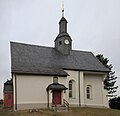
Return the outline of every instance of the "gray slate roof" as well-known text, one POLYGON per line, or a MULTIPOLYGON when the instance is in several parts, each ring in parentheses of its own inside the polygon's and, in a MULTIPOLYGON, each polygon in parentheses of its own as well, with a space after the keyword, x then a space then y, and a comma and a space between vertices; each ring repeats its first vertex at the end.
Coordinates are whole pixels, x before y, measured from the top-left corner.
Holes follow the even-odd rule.
POLYGON ((66 76, 68 75, 63 69, 87 71, 93 71, 104 72, 108 72, 109 70, 102 65, 99 61, 91 52, 81 51, 72 50, 70 55, 63 55, 60 53, 54 48, 50 47, 46 47, 34 45, 25 44, 21 43, 11 42, 11 71, 12 73, 29 74, 34 74, 49 75, 66 76))

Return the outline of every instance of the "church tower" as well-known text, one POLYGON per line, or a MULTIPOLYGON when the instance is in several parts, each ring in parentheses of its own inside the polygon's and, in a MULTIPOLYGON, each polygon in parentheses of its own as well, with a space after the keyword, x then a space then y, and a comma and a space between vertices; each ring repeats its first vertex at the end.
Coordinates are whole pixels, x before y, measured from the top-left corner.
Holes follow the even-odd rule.
POLYGON ((62 8, 62 17, 59 23, 59 33, 54 42, 55 42, 55 49, 57 50, 64 55, 69 55, 71 50, 72 50, 72 40, 68 33, 67 32, 67 21, 64 17, 64 8, 62 8))

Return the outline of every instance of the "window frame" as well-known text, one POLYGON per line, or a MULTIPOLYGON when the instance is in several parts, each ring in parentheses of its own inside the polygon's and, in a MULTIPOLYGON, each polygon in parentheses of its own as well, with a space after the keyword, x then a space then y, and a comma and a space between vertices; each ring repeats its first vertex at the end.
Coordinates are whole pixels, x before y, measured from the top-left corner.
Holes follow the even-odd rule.
POLYGON ((59 45, 62 45, 62 41, 59 41, 59 45))
POLYGON ((86 90, 86 98, 90 100, 92 100, 93 99, 92 94, 92 86, 91 85, 87 85, 86 90))
POLYGON ((58 83, 58 78, 59 77, 55 76, 53 78, 53 83, 58 83))
POLYGON ((72 80, 70 80, 69 83, 69 98, 72 98, 73 97, 72 92, 72 83, 73 85, 72 80))
POLYGON ((69 98, 71 98, 75 99, 75 80, 69 80, 69 98))

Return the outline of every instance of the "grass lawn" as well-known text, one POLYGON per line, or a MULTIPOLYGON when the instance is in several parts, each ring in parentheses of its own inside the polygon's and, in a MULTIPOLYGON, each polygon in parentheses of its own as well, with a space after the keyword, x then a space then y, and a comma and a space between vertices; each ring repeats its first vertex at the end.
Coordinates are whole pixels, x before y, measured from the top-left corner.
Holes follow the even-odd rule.
POLYGON ((0 108, 0 116, 120 116, 120 110, 106 109, 104 109, 100 108, 102 109, 96 108, 71 108, 69 112, 54 112, 50 110, 44 109, 45 110, 40 110, 40 112, 38 112, 30 113, 30 112, 26 110, 27 111, 20 111, 14 112, 10 111, 6 111, 0 108))

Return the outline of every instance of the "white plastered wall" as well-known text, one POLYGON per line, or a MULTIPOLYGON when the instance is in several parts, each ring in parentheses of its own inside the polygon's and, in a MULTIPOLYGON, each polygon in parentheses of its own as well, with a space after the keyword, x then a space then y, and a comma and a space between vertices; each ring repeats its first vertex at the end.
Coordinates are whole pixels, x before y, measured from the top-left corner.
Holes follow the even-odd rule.
POLYGON ((108 102, 106 97, 106 93, 107 94, 105 89, 104 88, 103 82, 104 78, 104 75, 100 74, 84 74, 84 96, 85 96, 84 98, 85 104, 83 105, 87 106, 91 106, 96 107, 94 106, 103 107, 108 107, 108 102), (86 89, 87 85, 91 85, 92 87, 92 99, 87 99, 86 94, 86 89))
MULTIPOLYGON (((30 106, 31 104, 31 109, 34 104, 34 108, 36 103, 36 107, 40 107, 39 104, 44 104, 47 108, 47 94, 46 90, 47 86, 53 82, 53 78, 49 76, 38 76, 28 75, 30 76, 26 75, 16 75, 16 83, 17 93, 16 95, 14 90, 14 105, 15 103, 15 99, 16 99, 15 97, 17 97, 17 108, 18 110, 25 106, 27 107, 28 104, 30 106)), ((13 83, 15 86, 15 76, 13 76, 13 83)), ((15 91, 15 87, 14 85, 14 89, 15 91)))
MULTIPOLYGON (((14 107, 15 105, 15 99, 17 99, 17 110, 22 109, 22 107, 24 107, 23 109, 28 109, 28 105, 30 106, 29 109, 33 107, 46 107, 47 109, 47 102, 48 104, 47 98, 47 94, 46 89, 48 86, 49 85, 53 83, 53 76, 48 76, 26 75, 13 75, 14 94, 14 107), (15 76, 16 78, 16 86, 17 90, 16 91, 15 88, 15 76), (15 92, 17 91, 17 95, 15 92), (15 98, 16 97, 18 98, 15 98)), ((59 77, 58 75, 58 83, 63 84, 66 86, 66 77, 59 77)), ((49 94, 49 102, 51 105, 52 101, 52 93, 50 89, 49 94)), ((62 92, 62 98, 66 96, 63 93, 62 92)))
MULTIPOLYGON (((70 106, 79 106, 79 102, 81 106, 96 106, 100 107, 100 106, 104 107, 108 107, 108 102, 106 96, 107 92, 103 87, 103 78, 106 76, 99 74, 87 74, 81 71, 76 71, 64 70, 71 76, 63 77, 59 77, 58 75, 58 83, 65 85, 68 89, 69 87, 69 82, 70 80, 74 80, 75 82, 75 97, 73 98, 69 98, 69 90, 66 90, 65 95, 63 92, 62 94, 62 98, 65 98, 70 104, 70 106), (86 86, 89 85, 87 84, 92 85, 93 98, 92 100, 88 100, 86 97, 86 86), (80 88, 80 94, 79 93, 79 86, 80 88), (80 98, 79 99, 79 94, 80 96, 80 98), (80 86, 79 85, 80 82, 80 86)), ((48 85, 53 83, 53 76, 46 76, 28 75, 16 75, 17 94, 17 104, 43 104, 41 103, 46 104, 46 108, 47 106, 47 94, 46 89, 48 85)), ((53 92, 49 91, 49 103, 52 103, 52 93, 53 92)), ((15 75, 13 75, 13 85, 15 85, 15 79, 15 75)), ((14 87, 14 104, 15 102, 15 86, 14 87)))
POLYGON ((68 90, 66 92, 66 100, 69 102, 70 106, 79 106, 79 98, 78 85, 78 71, 76 71, 64 70, 71 76, 67 76, 66 85, 68 88, 68 90), (73 98, 69 98, 69 82, 70 80, 74 80, 75 82, 75 90, 74 88, 75 92, 74 94, 75 94, 73 98))
POLYGON ((66 81, 65 83, 63 82, 65 84, 66 83, 66 87, 70 88, 69 87, 69 82, 70 80, 74 80, 75 82, 75 97, 73 98, 69 98, 69 90, 66 91, 66 95, 65 97, 67 101, 72 105, 70 106, 80 106, 78 105, 85 107, 83 106, 90 107, 88 106, 97 107, 95 106, 100 107, 108 107, 108 100, 106 96, 107 95, 107 91, 104 88, 104 86, 103 81, 105 77, 105 73, 93 72, 88 73, 87 71, 87 73, 82 71, 76 71, 64 70, 71 76, 68 76, 66 81), (92 99, 88 100, 86 97, 86 86, 88 85, 92 85, 92 99), (80 90, 80 99, 79 96, 79 88, 80 90), (80 87, 79 85, 80 83, 80 87))

